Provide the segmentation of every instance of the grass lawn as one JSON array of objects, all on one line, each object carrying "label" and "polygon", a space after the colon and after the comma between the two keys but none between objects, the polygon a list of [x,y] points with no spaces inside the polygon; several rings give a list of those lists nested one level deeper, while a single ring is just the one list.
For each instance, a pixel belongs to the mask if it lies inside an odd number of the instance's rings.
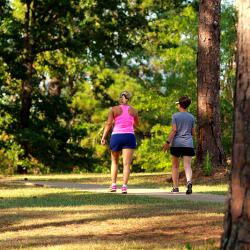
[{"label": "grass lawn", "polygon": [[[26,186],[17,183],[9,182],[9,180],[24,179],[18,176],[10,178],[0,178],[0,249],[49,249],[53,250],[110,249],[204,249],[218,249],[222,228],[224,208],[224,204],[171,200],[150,197],[115,194],[87,193],[69,189],[60,189]],[[52,175],[50,176],[29,176],[25,178],[45,180],[66,180],[92,183],[109,184],[109,177],[104,175]],[[152,187],[153,182],[158,180],[158,187],[164,187],[160,180],[166,178],[161,175],[137,175],[131,176],[130,184],[147,186]],[[212,192],[223,193],[224,183],[210,185]],[[203,188],[203,184],[199,184]]]}]

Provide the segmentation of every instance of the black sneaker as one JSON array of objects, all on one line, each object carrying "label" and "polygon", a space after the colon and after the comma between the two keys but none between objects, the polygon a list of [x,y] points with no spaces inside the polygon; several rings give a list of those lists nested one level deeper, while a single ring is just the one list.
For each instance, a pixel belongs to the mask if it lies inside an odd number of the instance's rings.
[{"label": "black sneaker", "polygon": [[175,188],[173,187],[171,191],[171,193],[179,193],[179,188]]},{"label": "black sneaker", "polygon": [[186,194],[189,195],[187,194],[192,194],[192,183],[190,182],[188,182],[187,187]]}]

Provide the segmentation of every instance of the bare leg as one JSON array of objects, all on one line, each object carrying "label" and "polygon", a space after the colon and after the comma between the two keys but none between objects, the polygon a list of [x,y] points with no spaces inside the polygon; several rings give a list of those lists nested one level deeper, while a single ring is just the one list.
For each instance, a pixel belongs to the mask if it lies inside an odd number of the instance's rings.
[{"label": "bare leg", "polygon": [[176,188],[178,187],[179,175],[179,159],[177,157],[173,156],[172,157],[172,173],[173,187]]},{"label": "bare leg", "polygon": [[184,168],[186,176],[187,182],[191,182],[192,180],[192,172],[191,163],[192,157],[190,156],[184,156],[183,158]]},{"label": "bare leg", "polygon": [[116,183],[118,171],[118,167],[120,152],[111,152],[111,177],[112,183]]},{"label": "bare leg", "polygon": [[124,149],[122,150],[123,158],[123,184],[126,185],[127,185],[130,173],[130,166],[132,161],[134,150],[135,149]]}]

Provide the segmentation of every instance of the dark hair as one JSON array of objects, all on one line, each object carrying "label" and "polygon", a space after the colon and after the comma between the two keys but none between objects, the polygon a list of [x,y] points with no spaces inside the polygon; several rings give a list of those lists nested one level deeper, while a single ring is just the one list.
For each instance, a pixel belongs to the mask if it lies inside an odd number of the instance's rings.
[{"label": "dark hair", "polygon": [[184,97],[179,98],[179,104],[182,108],[187,109],[191,103],[191,99],[187,96],[182,96]]}]

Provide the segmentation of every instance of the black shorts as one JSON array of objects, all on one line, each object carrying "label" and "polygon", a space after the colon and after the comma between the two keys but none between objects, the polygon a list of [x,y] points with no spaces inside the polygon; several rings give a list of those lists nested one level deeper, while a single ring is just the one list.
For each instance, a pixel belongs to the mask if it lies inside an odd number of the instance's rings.
[{"label": "black shorts", "polygon": [[194,148],[186,147],[170,147],[170,151],[171,155],[176,156],[174,157],[190,156],[194,156],[195,154]]}]

